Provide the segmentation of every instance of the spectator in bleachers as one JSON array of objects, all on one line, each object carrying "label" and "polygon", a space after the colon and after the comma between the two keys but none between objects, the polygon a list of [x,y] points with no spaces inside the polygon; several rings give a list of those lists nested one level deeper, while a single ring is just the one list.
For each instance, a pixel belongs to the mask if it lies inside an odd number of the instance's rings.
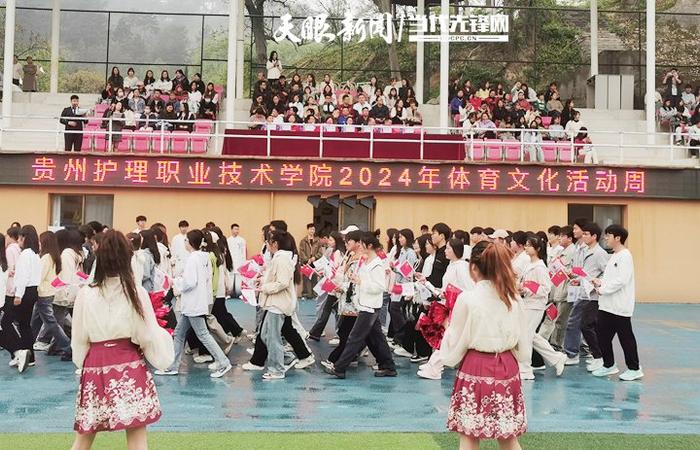
[{"label": "spectator in bleachers", "polygon": [[561,124],[561,115],[554,115],[552,118],[552,122],[548,129],[548,135],[551,140],[557,141],[564,140],[566,137],[565,129]]},{"label": "spectator in bleachers", "polygon": [[137,125],[139,130],[144,131],[153,131],[156,123],[158,119],[156,114],[151,110],[151,105],[146,105],[144,111],[144,112],[141,116],[139,121]]},{"label": "spectator in bleachers", "polygon": [[[212,101],[215,100],[206,93],[200,104],[199,117],[203,119],[216,120],[217,105]],[[263,119],[265,116],[263,112]]]},{"label": "spectator in bleachers", "polygon": [[548,87],[547,91],[544,93],[544,97],[545,103],[548,103],[556,92],[557,96],[558,94],[558,89],[557,84],[556,82],[552,82]]},{"label": "spectator in bleachers", "polygon": [[455,97],[456,97],[459,90],[461,90],[461,84],[459,76],[458,78],[454,78],[451,85],[449,86],[448,91],[448,97],[450,101]]},{"label": "spectator in bleachers", "polygon": [[137,123],[136,122],[136,115],[132,109],[128,105],[124,110],[124,125],[123,129],[132,131],[136,130]]},{"label": "spectator in bleachers", "polygon": [[137,86],[139,81],[137,77],[135,76],[135,72],[133,68],[131,66],[127,71],[127,77],[123,79],[125,80],[123,82],[123,86],[125,89],[132,90],[136,89]]},{"label": "spectator in bleachers", "polygon": [[167,70],[163,70],[161,73],[160,79],[153,83],[154,90],[159,90],[164,93],[169,93],[173,89],[173,85]]},{"label": "spectator in bleachers", "polygon": [[174,103],[176,111],[179,111],[181,103],[185,103],[188,101],[189,95],[187,91],[182,89],[182,86],[178,84],[171,92],[169,96],[170,97],[170,101]]},{"label": "spectator in bleachers", "polygon": [[295,88],[301,91],[303,88],[301,77],[296,71],[293,75],[291,80],[289,84],[290,88],[290,89],[294,90]]},{"label": "spectator in bleachers", "polygon": [[473,137],[476,131],[476,127],[477,117],[475,112],[469,112],[466,118],[463,122],[463,135],[466,137]]},{"label": "spectator in bleachers", "polygon": [[26,57],[26,63],[23,67],[23,80],[22,87],[24,92],[37,92],[37,75],[43,70],[40,66],[39,68],[34,64],[31,56]]},{"label": "spectator in bleachers", "polygon": [[583,123],[580,119],[581,115],[579,111],[574,111],[572,120],[569,120],[565,128],[566,133],[569,139],[578,135],[580,130],[580,129],[584,127]]},{"label": "spectator in bleachers", "polygon": [[669,98],[665,99],[661,108],[659,112],[662,123],[667,123],[671,131],[675,129],[678,125],[682,116],[673,104],[673,100]]},{"label": "spectator in bleachers", "polygon": [[19,87],[21,84],[21,80],[23,76],[23,68],[22,64],[18,60],[17,55],[13,55],[12,83]]},{"label": "spectator in bleachers", "polygon": [[362,110],[366,108],[371,109],[372,106],[367,100],[366,96],[363,91],[362,93],[360,93],[358,97],[358,101],[353,105],[353,109],[355,110],[358,115],[361,114]]},{"label": "spectator in bleachers", "polygon": [[195,114],[191,112],[187,103],[182,101],[180,108],[180,112],[177,116],[177,119],[183,122],[174,122],[174,130],[193,132],[195,120],[196,119]]},{"label": "spectator in bleachers", "polygon": [[392,88],[397,90],[397,94],[398,92],[398,88],[400,87],[397,79],[393,77],[391,77],[389,83],[384,87],[383,94],[384,97],[388,97],[390,92]]},{"label": "spectator in bleachers", "polygon": [[691,158],[697,159],[700,153],[700,118],[696,115],[694,119],[694,123],[688,130],[688,137],[689,141],[690,151]]},{"label": "spectator in bleachers", "polygon": [[368,125],[370,117],[369,113],[370,109],[368,107],[364,107],[361,111],[357,118],[356,123],[363,126]]},{"label": "spectator in bleachers", "polygon": [[682,145],[684,146],[688,145],[689,140],[688,139],[688,132],[689,128],[688,123],[688,119],[682,116],[679,126],[675,128],[674,137],[674,145]]},{"label": "spectator in bleachers", "polygon": [[676,68],[672,68],[669,72],[666,73],[662,82],[666,87],[664,100],[671,100],[671,105],[676,106],[678,102],[681,98],[681,89],[680,87],[682,82],[679,76],[679,74]]},{"label": "spectator in bleachers", "polygon": [[343,127],[342,131],[347,132],[353,132],[357,131],[357,127],[355,126],[355,122],[352,116],[351,116],[346,119],[345,125]]},{"label": "spectator in bleachers", "polygon": [[270,86],[275,86],[278,82],[281,75],[282,67],[277,51],[272,51],[266,64],[268,82]]},{"label": "spectator in bleachers", "polygon": [[322,88],[321,89],[321,94],[323,98],[324,98],[329,95],[330,95],[333,102],[333,103],[337,103],[337,100],[334,89],[328,84],[324,84]]},{"label": "spectator in bleachers", "polygon": [[336,121],[339,124],[344,125],[349,117],[352,117],[353,110],[350,108],[346,106],[342,106],[340,109],[340,114]]},{"label": "spectator in bleachers", "polygon": [[377,89],[381,89],[378,82],[377,77],[373,75],[370,79],[369,83],[362,86],[362,90],[363,90],[367,98],[369,98],[375,93]]},{"label": "spectator in bleachers", "polygon": [[504,140],[515,140],[515,135],[513,132],[513,125],[511,121],[510,116],[506,116],[505,120],[501,121],[498,127],[504,130],[498,133],[498,137]]},{"label": "spectator in bleachers", "polygon": [[314,92],[318,92],[316,88],[316,82],[315,77],[313,73],[308,73],[306,79],[302,84],[304,89],[309,88]]},{"label": "spectator in bleachers", "polygon": [[476,124],[477,135],[479,138],[492,139],[496,139],[496,126],[489,116],[488,112],[482,112],[480,116],[480,120]]},{"label": "spectator in bleachers", "polygon": [[413,126],[418,126],[422,125],[423,121],[423,117],[421,113],[418,109],[418,105],[416,100],[412,98],[413,99],[409,99],[409,107],[406,111],[406,125]]},{"label": "spectator in bleachers", "polygon": [[681,99],[690,111],[694,110],[697,105],[696,102],[696,97],[692,90],[692,86],[689,84],[687,84],[684,91],[681,96]]},{"label": "spectator in bleachers", "polygon": [[506,109],[504,100],[499,98],[497,101],[495,106],[492,111],[492,116],[493,120],[499,124],[504,121],[510,116],[510,112]]},{"label": "spectator in bleachers", "polygon": [[267,105],[263,98],[264,97],[260,94],[255,97],[255,99],[250,108],[249,112],[251,116],[255,114],[256,109],[261,109],[263,110],[263,114],[267,116],[268,114]]},{"label": "spectator in bleachers", "polygon": [[573,117],[576,111],[574,107],[574,101],[572,97],[565,102],[564,108],[561,114],[561,122],[562,126],[566,127],[568,123]]},{"label": "spectator in bleachers", "polygon": [[104,118],[111,120],[103,121],[103,127],[106,128],[107,132],[105,136],[105,140],[110,140],[110,130],[111,132],[112,146],[111,150],[116,151],[117,146],[121,140],[121,132],[125,124],[124,117],[123,104],[120,102],[114,102],[111,106],[105,113]]},{"label": "spectator in bleachers", "polygon": [[310,99],[318,100],[318,96],[317,94],[313,88],[309,86],[305,86],[303,92],[303,100],[308,103]]},{"label": "spectator in bleachers", "polygon": [[147,104],[150,106],[151,111],[157,115],[164,109],[165,103],[161,97],[162,93],[160,89],[155,89],[150,99]]},{"label": "spectator in bleachers", "polygon": [[685,118],[689,121],[692,115],[691,111],[687,106],[683,100],[679,100],[676,108],[680,117],[681,118]]},{"label": "spectator in bleachers", "polygon": [[277,111],[282,114],[287,110],[285,103],[281,100],[281,98],[279,94],[274,94],[272,97],[270,102],[269,102],[267,110],[269,111],[273,109],[277,109]]},{"label": "spectator in bleachers", "polygon": [[304,108],[304,114],[306,115],[310,114],[310,113],[314,115],[317,119],[320,118],[320,111],[318,103],[314,95],[307,100],[307,101]]},{"label": "spectator in bleachers", "polygon": [[287,103],[289,94],[289,87],[287,83],[285,75],[280,75],[276,85],[273,85],[273,91],[276,91],[279,96],[280,96],[284,103]]},{"label": "spectator in bleachers", "polygon": [[581,127],[579,131],[574,140],[574,147],[576,151],[575,154],[579,157],[583,156],[584,163],[591,163],[596,164],[599,162],[596,150],[592,145],[592,140],[588,135],[586,127]]},{"label": "spectator in bleachers", "polygon": [[249,128],[252,129],[263,129],[267,121],[263,110],[258,108],[254,113],[249,119],[250,123]]},{"label": "spectator in bleachers", "polygon": [[521,92],[522,90],[522,82],[520,81],[516,81],[513,87],[510,92],[512,98],[517,98],[518,94],[518,92]]},{"label": "spectator in bleachers", "polygon": [[383,96],[383,90],[379,87],[374,90],[374,91],[369,97],[369,102],[373,107],[375,103],[376,105],[376,99],[381,96]]},{"label": "spectator in bleachers", "polygon": [[409,97],[408,95],[409,93],[408,89],[412,88],[410,84],[408,80],[409,79],[403,78],[401,80],[401,85],[399,89],[398,90],[398,95],[405,103]]},{"label": "spectator in bleachers", "polygon": [[312,114],[308,114],[310,115],[306,116],[304,130],[307,131],[313,131],[317,130],[317,117]]},{"label": "spectator in bleachers", "polygon": [[550,116],[554,116],[555,112],[560,116],[564,108],[564,107],[560,99],[559,93],[555,91],[551,95],[549,99],[546,104],[546,110]]},{"label": "spectator in bleachers", "polygon": [[404,99],[399,99],[391,110],[389,116],[392,120],[392,124],[397,125],[404,125],[406,118],[406,110],[404,106]]},{"label": "spectator in bleachers", "polygon": [[293,94],[291,98],[291,100],[288,105],[288,108],[296,108],[297,115],[303,113],[304,109],[304,107],[300,94]]},{"label": "spectator in bleachers", "polygon": [[181,69],[177,69],[175,73],[174,79],[172,81],[173,90],[176,90],[177,87],[180,87],[182,91],[187,92],[189,89],[190,84],[189,81]]},{"label": "spectator in bleachers", "polygon": [[498,99],[496,96],[496,92],[494,89],[490,89],[489,92],[488,96],[484,100],[484,104],[486,104],[488,108],[490,113],[492,113],[496,106],[498,101]]},{"label": "spectator in bleachers", "polygon": [[482,100],[486,100],[487,97],[488,99],[490,87],[490,83],[488,81],[480,84],[479,88],[475,93],[474,95]]},{"label": "spectator in bleachers", "polygon": [[334,94],[334,95],[336,87],[330,75],[331,74],[324,74],[324,77],[322,81],[319,85],[318,90],[321,94],[325,96],[328,88],[330,92]]},{"label": "spectator in bleachers", "polygon": [[203,95],[205,92],[205,85],[201,78],[201,74],[199,73],[195,73],[192,80],[190,84],[190,86],[192,82],[197,84],[197,90]]},{"label": "spectator in bleachers", "polygon": [[124,78],[121,76],[119,68],[116,66],[114,66],[108,79],[107,80],[113,87],[115,89],[119,88],[124,86]]},{"label": "spectator in bleachers", "polygon": [[128,107],[128,98],[125,92],[123,87],[118,87],[114,96],[111,101],[113,103],[121,103],[122,105],[122,110],[126,107]]},{"label": "spectator in bleachers", "polygon": [[532,109],[532,105],[530,103],[527,99],[523,91],[519,91],[517,95],[517,100],[516,102],[518,106],[525,111],[528,111]]},{"label": "spectator in bleachers", "polygon": [[537,96],[537,100],[536,100],[532,103],[533,107],[533,110],[537,111],[537,112],[539,116],[546,115],[547,113],[546,103],[544,99],[544,94],[538,94]]},{"label": "spectator in bleachers", "polygon": [[502,83],[498,83],[496,89],[496,97],[500,99],[505,99],[506,94]]},{"label": "spectator in bleachers", "polygon": [[146,104],[144,99],[141,97],[139,89],[135,89],[132,93],[131,99],[129,99],[128,104],[129,107],[135,114],[142,115],[144,112]]},{"label": "spectator in bleachers", "polygon": [[379,122],[383,122],[389,117],[390,111],[388,107],[384,103],[384,97],[378,97],[377,102],[370,111],[370,116],[374,118]]},{"label": "spectator in bleachers", "polygon": [[178,115],[175,111],[173,103],[168,102],[162,111],[158,116],[158,121],[156,124],[156,130],[171,131],[175,126],[174,121],[178,119]]},{"label": "spectator in bleachers", "polygon": [[331,95],[330,94],[326,94],[324,98],[324,101],[321,106],[321,112],[322,116],[329,116],[333,114],[333,113],[336,109],[336,104]]},{"label": "spectator in bleachers", "polygon": [[[147,69],[143,82],[145,87],[151,91],[155,88],[152,87],[155,82],[156,82],[153,71],[149,69],[148,71]],[[151,88],[148,87],[151,86]]]},{"label": "spectator in bleachers", "polygon": [[460,88],[456,93],[455,97],[452,98],[450,102],[450,112],[452,116],[457,114],[461,114],[461,109],[464,108],[465,104],[464,91]]},{"label": "spectator in bleachers", "polygon": [[521,86],[521,90],[524,94],[527,101],[532,103],[533,102],[537,100],[537,94],[535,90],[524,83],[522,83]]},{"label": "spectator in bleachers", "polygon": [[112,100],[114,97],[114,90],[112,84],[109,82],[107,82],[104,89],[102,90],[101,95],[101,103],[107,104],[111,104]]},{"label": "spectator in bleachers", "polygon": [[[190,90],[188,94],[187,101],[188,106],[190,111],[196,114],[198,113],[200,104],[205,87],[203,82],[201,84],[202,90],[200,91],[198,82],[194,79],[190,84]],[[196,78],[197,73],[194,77]],[[262,96],[259,97],[262,99]]]},{"label": "spectator in bleachers", "polygon": [[543,137],[538,125],[534,120],[527,129],[523,130],[523,135],[522,140],[524,144],[524,150],[529,156],[529,160],[533,162],[544,162],[544,155],[542,149]]}]

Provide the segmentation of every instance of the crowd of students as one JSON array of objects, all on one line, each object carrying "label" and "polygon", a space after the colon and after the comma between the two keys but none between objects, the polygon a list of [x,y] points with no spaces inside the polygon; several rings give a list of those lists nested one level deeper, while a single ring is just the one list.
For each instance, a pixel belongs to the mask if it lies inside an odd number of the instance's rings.
[{"label": "crowd of students", "polygon": [[[458,367],[447,427],[469,439],[494,438],[511,441],[526,430],[521,380],[535,380],[535,372],[550,365],[560,377],[566,366],[576,366],[584,356],[592,376],[605,377],[618,373],[612,350],[612,338],[617,335],[624,351],[627,369],[619,378],[626,381],[643,378],[631,322],[635,301],[633,260],[625,245],[629,233],[621,226],[611,225],[604,230],[586,219],[538,233],[475,227],[468,232],[440,223],[422,227],[416,238],[411,229],[388,229],[386,246],[379,243],[380,232],[363,231],[352,225],[341,231],[316,233],[312,223],[298,247],[285,222],[277,219],[264,227],[261,252],[249,251],[237,224],[232,225],[229,238],[211,221],[201,229],[191,229],[185,219],[178,224],[178,233],[169,240],[165,225],[158,223],[148,227],[145,216],[138,216],[136,229],[126,235],[95,222],[78,228],[38,234],[34,226],[14,224],[0,240],[0,288],[6,293],[1,323],[0,344],[11,356],[10,364],[21,373],[36,364],[35,351],[44,351],[75,363],[81,376],[75,428],[80,439],[106,429],[140,428],[159,419],[160,407],[151,374],[143,356],[156,368],[156,375],[177,375],[184,355],[191,352],[195,364],[207,364],[212,378],[222,377],[233,367],[227,353],[245,337],[254,340],[251,356],[242,369],[261,372],[264,380],[284,379],[291,368],[304,369],[315,365],[315,356],[307,341],[321,341],[331,316],[335,316],[331,344],[336,348],[321,360],[323,371],[342,380],[368,351],[376,361],[373,368],[376,377],[397,377],[395,357],[405,357],[418,365],[418,377],[441,380],[445,367]],[[255,333],[248,334],[225,307],[226,297],[239,296],[257,308]],[[318,303],[316,322],[308,333],[297,317],[299,292]],[[110,380],[131,377],[126,391],[107,389]],[[501,398],[487,419],[479,405]],[[497,384],[483,382],[485,372],[504,374]],[[109,405],[117,398],[134,404],[114,412]],[[603,237],[611,256],[599,243]]]},{"label": "crowd of students", "polygon": [[350,81],[340,84],[333,80],[330,74],[325,74],[319,82],[313,73],[307,74],[304,80],[299,73],[294,73],[289,80],[281,73],[282,67],[277,52],[272,51],[267,66],[267,74],[259,72],[253,86],[252,103],[250,109],[250,129],[269,128],[275,130],[313,131],[323,124],[325,131],[361,131],[373,126],[378,126],[390,133],[397,126],[420,126],[424,121],[412,86],[406,78],[399,80],[392,78],[387,85],[382,85],[374,75],[367,84],[357,85]]},{"label": "crowd of students", "polygon": [[700,153],[700,85],[693,91],[693,86],[687,82],[684,86],[677,68],[673,68],[664,75],[662,82],[664,86],[663,95],[657,92],[656,104],[658,118],[661,123],[662,127],[667,126],[669,131],[674,134],[673,140],[676,145],[689,147],[691,158],[697,158]]}]

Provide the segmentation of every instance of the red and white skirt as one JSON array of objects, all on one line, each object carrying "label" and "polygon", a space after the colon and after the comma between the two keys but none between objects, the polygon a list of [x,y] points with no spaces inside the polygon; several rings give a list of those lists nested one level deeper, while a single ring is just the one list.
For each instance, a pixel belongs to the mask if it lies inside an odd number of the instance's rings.
[{"label": "red and white skirt", "polygon": [[76,415],[74,430],[80,433],[93,433],[101,431],[113,431],[140,427],[156,422],[161,416],[160,405],[153,377],[149,371],[139,347],[126,338],[92,343],[83,365],[76,405]]},{"label": "red and white skirt", "polygon": [[479,352],[474,350],[469,350],[466,355],[457,374],[448,415],[447,429],[477,439],[506,439],[519,436],[525,433],[527,426],[524,397],[522,393],[518,363],[511,351],[497,354]]}]

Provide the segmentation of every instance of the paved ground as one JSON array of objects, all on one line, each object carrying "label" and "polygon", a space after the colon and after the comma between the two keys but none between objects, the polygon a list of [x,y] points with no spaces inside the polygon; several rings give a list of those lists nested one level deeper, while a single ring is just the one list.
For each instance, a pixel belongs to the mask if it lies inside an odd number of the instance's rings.
[{"label": "paved ground", "polygon": [[[180,376],[156,379],[164,411],[163,419],[152,428],[161,431],[400,431],[443,432],[454,372],[447,372],[443,382],[420,380],[415,375],[415,366],[398,357],[399,378],[375,379],[367,366],[374,362],[370,359],[349,371],[347,380],[331,379],[318,368],[292,371],[284,381],[262,382],[259,373],[244,372],[238,367],[221,380],[211,380],[204,366],[190,366]],[[531,432],[697,433],[700,428],[700,394],[697,381],[700,377],[700,359],[695,355],[700,338],[700,305],[639,305],[634,323],[640,347],[640,355],[646,376],[643,381],[630,383],[594,378],[587,374],[584,367],[568,368],[563,378],[557,380],[551,368],[524,386]],[[37,366],[20,375],[8,366],[5,352],[0,357],[0,432],[65,432],[71,430],[77,380],[71,365],[40,354]],[[253,326],[253,309],[237,301],[230,301],[229,306],[247,329]],[[309,301],[301,305],[302,321],[308,325],[313,321],[314,305]],[[239,346],[231,352],[231,360],[240,366],[247,360],[244,346]],[[318,360],[329,352],[328,345],[311,343]]]}]

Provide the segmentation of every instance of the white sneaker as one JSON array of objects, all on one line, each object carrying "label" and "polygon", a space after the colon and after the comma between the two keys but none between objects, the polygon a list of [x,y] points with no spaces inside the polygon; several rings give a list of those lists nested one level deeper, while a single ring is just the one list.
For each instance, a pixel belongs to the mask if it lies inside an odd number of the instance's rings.
[{"label": "white sneaker", "polygon": [[255,365],[249,362],[247,363],[246,363],[241,366],[243,370],[248,371],[260,371],[264,370],[264,367]]},{"label": "white sneaker", "polygon": [[209,371],[216,371],[218,367],[217,363],[215,362],[209,363],[207,367]]},{"label": "white sneaker", "polygon": [[154,373],[155,375],[168,376],[178,375],[178,370],[162,370],[158,369],[160,370],[155,370]]},{"label": "white sneaker", "polygon": [[315,356],[311,355],[310,356],[304,359],[299,360],[296,364],[295,367],[297,369],[303,369],[313,365],[316,362],[314,357]]},{"label": "white sneaker", "polygon": [[532,369],[534,371],[541,371],[546,370],[546,366],[544,365],[540,366],[533,366]]},{"label": "white sneaker", "polygon": [[247,336],[247,330],[243,329],[239,335],[239,336],[233,338],[234,344],[238,344],[243,338]]},{"label": "white sneaker", "polygon": [[616,365],[613,365],[613,366],[609,368],[603,367],[592,372],[592,375],[596,377],[605,377],[619,373],[619,370]]},{"label": "white sneaker", "polygon": [[51,343],[46,343],[39,341],[38,341],[33,344],[33,350],[36,351],[44,352],[48,351],[51,346]]},{"label": "white sneaker", "polygon": [[567,359],[566,355],[562,355],[562,356],[559,361],[555,364],[555,370],[557,377],[563,376],[562,375],[566,366],[566,362],[568,358]]},{"label": "white sneaker", "polygon": [[15,352],[15,356],[17,360],[17,368],[19,372],[20,373],[21,373],[26,369],[28,362],[29,355],[29,351],[25,349],[23,350],[19,350]]},{"label": "white sneaker", "polygon": [[74,373],[76,374],[74,375],[81,375],[81,371],[82,373],[81,369],[76,369]]},{"label": "white sneaker", "polygon": [[18,363],[18,360],[15,355],[9,362],[9,366],[12,367],[17,367]]},{"label": "white sneaker", "polygon": [[263,380],[278,380],[286,378],[284,373],[275,374],[267,372],[262,375]]},{"label": "white sneaker", "polygon": [[232,369],[232,365],[230,363],[225,366],[218,369],[214,372],[210,374],[211,379],[212,378],[219,378],[223,377],[226,373]]},{"label": "white sneaker", "polygon": [[368,357],[370,353],[368,348],[365,348],[361,354],[360,357]]},{"label": "white sneaker", "polygon": [[520,376],[521,380],[535,380],[535,377],[533,373],[529,373],[525,374],[524,373],[520,373]]},{"label": "white sneaker", "polygon": [[254,353],[254,348],[247,348],[246,351],[248,353],[251,355],[255,354]]},{"label": "white sneaker", "polygon": [[419,370],[417,373],[418,376],[425,379],[436,380],[441,380],[442,376],[442,372],[439,372],[428,367],[424,370]]},{"label": "white sneaker", "polygon": [[210,355],[198,355],[193,357],[193,361],[198,364],[210,363],[210,362],[214,361],[214,358]]},{"label": "white sneaker", "polygon": [[339,342],[339,338],[335,337],[337,338],[333,338],[328,341],[328,344],[332,346],[338,346],[340,341]]},{"label": "white sneaker", "polygon": [[324,367],[325,367],[329,369],[333,369],[334,367],[333,363],[327,360],[324,360],[323,362],[322,360],[320,364]]},{"label": "white sneaker", "polygon": [[419,365],[418,371],[423,371],[430,367],[430,363],[428,361],[427,363]]},{"label": "white sneaker", "polygon": [[587,371],[589,372],[593,372],[603,367],[603,359],[601,358],[596,358],[598,359],[593,359],[588,362],[587,367]]},{"label": "white sneaker", "polygon": [[414,355],[406,350],[402,347],[398,346],[394,349],[394,354],[398,356],[409,358],[412,358]]},{"label": "white sneaker", "polygon": [[640,379],[644,376],[641,366],[638,370],[631,370],[629,369],[627,370],[619,376],[620,380],[625,381],[632,381]]},{"label": "white sneaker", "polygon": [[569,357],[567,356],[565,363],[566,366],[572,366],[579,365],[580,361],[580,359],[578,355],[574,357]]},{"label": "white sneaker", "polygon": [[292,352],[294,351],[292,346],[288,343],[284,345],[284,351],[287,352]]},{"label": "white sneaker", "polygon": [[284,371],[285,373],[291,369],[291,368],[295,367],[299,360],[298,358],[294,357],[290,362],[290,363],[284,366]]}]

